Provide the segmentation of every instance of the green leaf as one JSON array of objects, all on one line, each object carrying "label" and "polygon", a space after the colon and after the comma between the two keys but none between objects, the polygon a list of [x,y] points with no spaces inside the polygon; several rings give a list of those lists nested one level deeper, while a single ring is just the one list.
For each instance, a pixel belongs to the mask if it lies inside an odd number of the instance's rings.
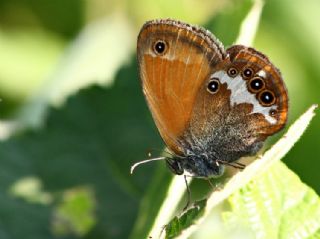
[{"label": "green leaf", "polygon": [[76,235],[82,236],[92,229],[96,222],[94,215],[95,206],[94,197],[90,189],[82,187],[70,190],[64,192],[63,199],[58,206],[55,211],[52,225],[52,229],[56,235],[63,236],[68,235],[72,231]]},{"label": "green leaf", "polygon": [[281,239],[298,238],[320,238],[320,198],[315,192],[301,181],[298,176],[291,171],[284,163],[277,162],[265,173],[260,177],[249,183],[231,196],[228,200],[231,205],[232,210],[228,212],[223,213],[227,224],[232,228],[237,224],[247,228],[255,238],[277,238]]},{"label": "green leaf", "polygon": [[73,0],[69,0],[67,3],[62,0],[53,1],[47,0],[17,1],[3,0],[1,2],[0,15],[1,25],[6,25],[6,27],[13,28],[17,26],[22,27],[42,26],[52,32],[55,32],[66,37],[71,37],[77,34],[80,29],[83,25],[85,16],[85,5],[83,1]]},{"label": "green leaf", "polygon": [[[82,30],[81,34],[73,40],[61,59],[54,73],[38,92],[29,99],[19,113],[19,127],[38,126],[42,124],[49,106],[53,104],[60,105],[71,95],[79,90],[87,87],[92,84],[109,85],[114,81],[116,74],[124,63],[130,59],[132,49],[135,41],[131,41],[134,37],[127,18],[121,15],[113,15],[90,24]],[[138,80],[136,74],[134,79]]]},{"label": "green leaf", "polygon": [[214,17],[205,24],[205,28],[210,30],[225,46],[229,46],[233,44],[237,40],[239,34],[239,30],[244,20],[247,16],[249,12],[253,5],[254,1],[250,0],[246,0],[238,1],[240,0],[229,1],[229,5],[222,9],[221,13]]},{"label": "green leaf", "polygon": [[202,200],[194,203],[194,204],[187,212],[182,214],[181,216],[177,216],[171,220],[170,224],[169,224],[165,227],[166,237],[168,239],[174,238],[179,235],[180,232],[189,227],[193,225],[195,221],[203,215],[206,204],[206,200]]},{"label": "green leaf", "polygon": [[[61,109],[49,109],[49,114],[42,129],[26,132],[4,142],[0,142],[0,192],[1,198],[0,217],[3,221],[0,225],[0,230],[9,238],[32,238],[49,238],[55,236],[51,223],[57,211],[55,204],[64,193],[79,187],[86,187],[94,194],[95,207],[94,214],[87,215],[97,222],[94,227],[90,230],[91,226],[73,221],[70,225],[69,236],[82,236],[87,238],[128,238],[136,219],[140,201],[152,180],[154,173],[157,178],[156,190],[162,195],[158,198],[161,201],[168,184],[161,185],[161,181],[166,182],[169,172],[162,167],[155,169],[158,164],[153,164],[140,168],[135,175],[130,175],[130,167],[133,163],[146,158],[147,149],[152,147],[160,148],[160,139],[155,129],[143,97],[137,71],[137,64],[132,64],[119,71],[114,86],[110,88],[95,86],[86,89],[71,97]],[[54,200],[51,204],[40,205],[32,198],[20,194],[16,194],[19,199],[12,195],[12,187],[16,187],[16,183],[27,177],[36,178],[42,185],[42,190]],[[63,211],[70,216],[63,216],[71,221],[78,212],[69,213],[71,208]],[[153,201],[152,206],[157,210],[160,206],[160,202]],[[80,224],[90,231],[79,229]],[[17,231],[16,226],[20,225]]]}]

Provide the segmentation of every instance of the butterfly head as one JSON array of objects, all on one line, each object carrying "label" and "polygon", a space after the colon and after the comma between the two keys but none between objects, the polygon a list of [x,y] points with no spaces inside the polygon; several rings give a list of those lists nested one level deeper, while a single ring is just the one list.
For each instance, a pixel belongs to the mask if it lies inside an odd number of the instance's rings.
[{"label": "butterfly head", "polygon": [[166,161],[168,167],[174,174],[179,175],[185,174],[193,177],[203,178],[218,177],[224,173],[224,167],[225,163],[223,161],[219,162],[214,156],[203,153],[201,154],[192,154],[183,157],[179,156],[171,158],[167,158]]}]

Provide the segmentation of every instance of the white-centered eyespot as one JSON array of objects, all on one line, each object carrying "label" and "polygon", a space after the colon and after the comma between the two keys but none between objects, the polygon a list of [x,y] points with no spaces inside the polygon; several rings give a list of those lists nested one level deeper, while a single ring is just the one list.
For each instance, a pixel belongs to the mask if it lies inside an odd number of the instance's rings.
[{"label": "white-centered eyespot", "polygon": [[253,76],[253,70],[250,68],[245,68],[242,72],[242,77],[243,75],[244,79],[248,79]]},{"label": "white-centered eyespot", "polygon": [[229,76],[234,78],[238,73],[238,70],[236,68],[232,67],[230,67],[227,72]]},{"label": "white-centered eyespot", "polygon": [[270,106],[274,104],[276,100],[275,96],[273,92],[269,90],[265,90],[261,92],[258,96],[259,102],[264,106]]},{"label": "white-centered eyespot", "polygon": [[250,92],[256,93],[261,91],[265,86],[264,80],[262,78],[258,77],[255,77],[251,79],[248,84],[248,88]]},{"label": "white-centered eyespot", "polygon": [[154,42],[153,46],[153,50],[156,55],[160,55],[160,56],[165,54],[166,53],[168,49],[168,45],[165,41],[161,40],[158,40]]},{"label": "white-centered eyespot", "polygon": [[220,87],[220,82],[218,78],[214,78],[210,79],[210,80],[207,86],[207,89],[209,93],[213,94],[217,93]]}]

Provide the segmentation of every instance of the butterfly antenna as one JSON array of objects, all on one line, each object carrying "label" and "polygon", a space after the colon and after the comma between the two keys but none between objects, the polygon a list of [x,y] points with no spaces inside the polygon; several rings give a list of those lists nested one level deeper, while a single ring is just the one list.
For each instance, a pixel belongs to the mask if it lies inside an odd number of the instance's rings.
[{"label": "butterfly antenna", "polygon": [[153,161],[165,160],[167,158],[165,157],[157,157],[159,158],[154,158],[145,160],[138,162],[131,166],[131,168],[130,173],[133,174],[134,169],[138,166],[142,164],[147,163]]}]

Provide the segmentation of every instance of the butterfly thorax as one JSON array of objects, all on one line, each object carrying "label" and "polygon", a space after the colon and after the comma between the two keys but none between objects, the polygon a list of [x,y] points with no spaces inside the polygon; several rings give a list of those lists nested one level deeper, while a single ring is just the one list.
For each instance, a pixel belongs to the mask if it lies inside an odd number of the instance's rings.
[{"label": "butterfly thorax", "polygon": [[180,166],[183,170],[184,174],[194,177],[202,178],[206,178],[217,177],[222,175],[224,171],[224,166],[218,162],[218,161],[214,155],[210,154],[202,153],[204,154],[191,154],[183,158],[176,159],[178,164],[180,164]]}]

